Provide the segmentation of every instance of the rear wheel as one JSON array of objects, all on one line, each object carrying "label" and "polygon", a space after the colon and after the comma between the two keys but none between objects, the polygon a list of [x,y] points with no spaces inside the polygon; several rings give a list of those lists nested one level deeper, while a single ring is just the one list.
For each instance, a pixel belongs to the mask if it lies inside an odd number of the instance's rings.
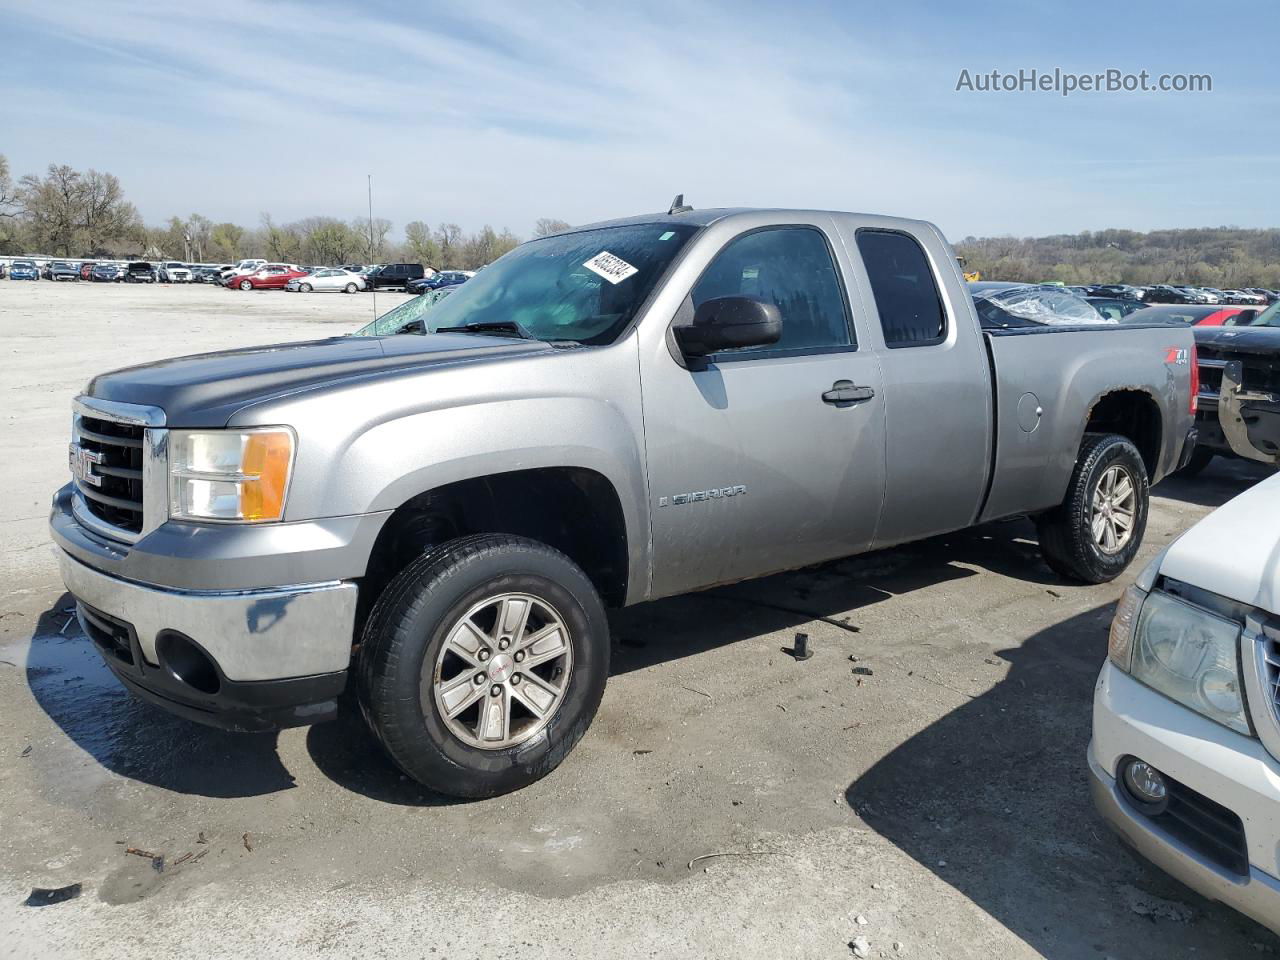
[{"label": "rear wheel", "polygon": [[546,545],[520,537],[488,534],[452,540],[417,558],[388,585],[372,611],[362,640],[356,686],[366,719],[396,764],[408,775],[442,794],[472,798],[493,796],[526,786],[552,771],[577,743],[593,719],[606,683],[609,657],[608,627],[601,601],[587,576],[567,557]]},{"label": "rear wheel", "polygon": [[1037,520],[1042,555],[1050,567],[1061,576],[1089,583],[1109,582],[1125,570],[1140,547],[1148,515],[1149,481],[1140,453],[1128,438],[1113,434],[1086,434],[1063,503]]},{"label": "rear wheel", "polygon": [[348,294],[354,294],[357,290],[357,286],[353,283],[348,283],[344,288],[344,292]]}]

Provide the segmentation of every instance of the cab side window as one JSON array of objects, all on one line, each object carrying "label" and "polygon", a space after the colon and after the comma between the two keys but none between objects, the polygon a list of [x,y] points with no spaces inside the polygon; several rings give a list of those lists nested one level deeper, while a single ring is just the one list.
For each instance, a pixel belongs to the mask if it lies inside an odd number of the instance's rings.
[{"label": "cab side window", "polygon": [[890,348],[925,346],[944,342],[947,333],[945,312],[930,264],[917,241],[904,233],[876,230],[859,230],[856,238],[879,314],[886,346]]},{"label": "cab side window", "polygon": [[855,346],[843,290],[827,240],[819,230],[809,227],[780,227],[756,231],[734,239],[715,258],[692,289],[691,297],[694,309],[709,299],[740,295],[776,304],[782,318],[782,334],[779,342],[767,346],[730,350],[718,355],[724,359],[850,347]]}]

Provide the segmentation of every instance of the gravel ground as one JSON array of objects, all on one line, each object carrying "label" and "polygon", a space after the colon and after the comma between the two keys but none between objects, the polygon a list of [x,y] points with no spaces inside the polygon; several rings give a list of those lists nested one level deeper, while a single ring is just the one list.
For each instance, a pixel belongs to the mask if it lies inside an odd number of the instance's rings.
[{"label": "gravel ground", "polygon": [[[371,296],[242,293],[207,287],[145,287],[0,282],[0,327],[5,332],[0,437],[8,493],[0,508],[0,703],[0,955],[128,958],[170,949],[207,957],[348,955],[478,957],[849,957],[854,937],[866,938],[871,957],[1236,958],[1280,953],[1272,934],[1125,855],[1090,809],[1085,761],[1093,681],[1105,653],[1106,626],[1123,583],[1088,588],[1059,582],[1040,561],[1028,522],[1007,522],[791,574],[632,608],[614,615],[614,674],[595,725],[560,770],[527,790],[497,800],[455,804],[404,781],[382,756],[349,704],[336,723],[277,735],[235,736],[194,726],[129,699],[70,620],[43,524],[49,496],[64,480],[70,399],[94,372],[170,355],[345,332],[371,317]],[[1196,480],[1168,480],[1157,489],[1140,563],[1181,530],[1264,475],[1246,464],[1217,461]],[[32,888],[82,883],[79,899],[40,909],[20,906]],[[781,653],[802,630],[817,652],[802,664]],[[127,850],[163,854],[165,870]],[[379,294],[379,311],[403,298]]]}]

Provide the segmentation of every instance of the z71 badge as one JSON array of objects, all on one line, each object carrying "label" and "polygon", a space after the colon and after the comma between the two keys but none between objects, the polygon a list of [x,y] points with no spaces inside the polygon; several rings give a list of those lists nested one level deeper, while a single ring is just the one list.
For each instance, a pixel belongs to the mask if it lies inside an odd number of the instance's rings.
[{"label": "z71 badge", "polygon": [[746,485],[735,485],[692,492],[659,497],[658,506],[664,507],[670,504],[679,505],[743,495],[747,492]]}]

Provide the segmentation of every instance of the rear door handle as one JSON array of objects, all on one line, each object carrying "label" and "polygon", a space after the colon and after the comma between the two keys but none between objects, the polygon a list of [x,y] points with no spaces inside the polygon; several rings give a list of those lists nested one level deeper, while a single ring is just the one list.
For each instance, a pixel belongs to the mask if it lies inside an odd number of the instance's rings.
[{"label": "rear door handle", "polygon": [[835,382],[831,388],[822,394],[823,401],[830,404],[850,404],[865,401],[874,397],[875,393],[874,388],[867,386],[855,386],[852,381],[843,379]]}]

